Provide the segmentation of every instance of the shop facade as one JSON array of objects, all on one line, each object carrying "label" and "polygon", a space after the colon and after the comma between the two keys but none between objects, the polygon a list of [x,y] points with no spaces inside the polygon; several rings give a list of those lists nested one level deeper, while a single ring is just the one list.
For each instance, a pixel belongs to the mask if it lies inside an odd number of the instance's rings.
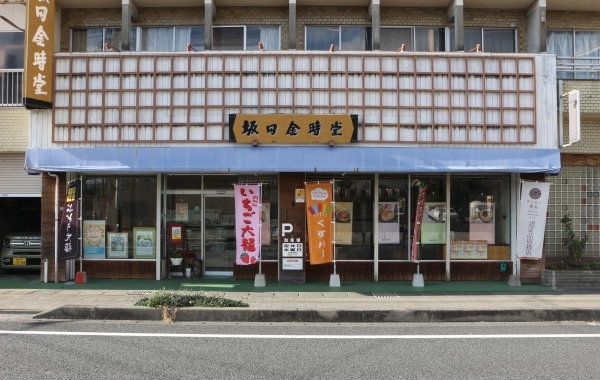
[{"label": "shop facade", "polygon": [[[505,279],[518,272],[516,247],[518,195],[521,180],[544,180],[545,175],[560,172],[556,110],[556,77],[555,56],[540,54],[506,53],[470,53],[436,50],[405,52],[351,49],[327,51],[305,50],[277,50],[295,43],[295,28],[305,30],[304,40],[313,34],[308,15],[314,10],[294,7],[293,33],[277,27],[281,46],[260,51],[209,50],[180,52],[115,49],[82,52],[75,40],[83,37],[74,21],[78,10],[63,10],[59,53],[54,54],[52,110],[31,110],[31,141],[25,167],[31,173],[43,173],[42,203],[53,204],[55,193],[63,194],[65,181],[82,180],[82,228],[95,238],[84,242],[83,267],[89,278],[163,278],[183,270],[170,268],[170,256],[180,251],[192,252],[200,265],[200,275],[230,275],[237,279],[254,278],[258,264],[234,265],[232,227],[234,184],[261,183],[265,217],[261,269],[268,279],[282,279],[282,245],[291,237],[306,242],[306,210],[295,194],[309,182],[332,181],[336,204],[345,205],[347,214],[336,220],[335,269],[343,280],[410,280],[417,269],[410,255],[419,185],[427,185],[427,211],[418,260],[426,280]],[[43,217],[43,258],[52,259],[56,239],[52,225],[55,216],[49,210]],[[304,263],[304,280],[329,279],[335,264],[311,265]],[[146,20],[155,10],[128,7],[121,9],[139,17],[140,39],[152,34]],[[215,45],[224,31],[206,18],[203,31]],[[171,225],[181,225],[182,241],[172,244]],[[307,140],[293,140],[297,130],[308,134]],[[283,225],[293,227],[293,236],[283,236]],[[120,23],[121,12],[108,12]],[[233,14],[236,7],[227,7],[224,14]],[[444,20],[438,29],[450,32]],[[61,268],[59,278],[72,276]],[[58,174],[59,184],[46,173]],[[350,138],[338,141],[337,133]],[[100,28],[105,36],[111,27]]]}]

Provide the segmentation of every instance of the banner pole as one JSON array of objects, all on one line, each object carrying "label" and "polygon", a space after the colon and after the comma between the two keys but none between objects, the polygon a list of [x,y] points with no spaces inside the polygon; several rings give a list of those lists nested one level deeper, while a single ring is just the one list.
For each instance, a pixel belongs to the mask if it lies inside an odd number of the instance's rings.
[{"label": "banner pole", "polygon": [[259,231],[260,229],[259,238],[259,269],[259,275],[263,274],[262,273],[262,228],[263,230],[262,221],[262,183],[259,183],[259,227],[260,225]]}]

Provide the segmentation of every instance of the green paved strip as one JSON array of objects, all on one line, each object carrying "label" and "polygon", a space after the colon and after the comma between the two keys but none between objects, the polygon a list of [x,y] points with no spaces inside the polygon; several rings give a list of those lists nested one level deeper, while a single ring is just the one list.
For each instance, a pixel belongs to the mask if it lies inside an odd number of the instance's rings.
[{"label": "green paved strip", "polygon": [[227,292],[338,292],[373,293],[430,294],[434,293],[443,294],[475,294],[508,293],[516,294],[523,293],[556,293],[552,288],[531,284],[524,284],[519,287],[510,286],[504,281],[425,281],[425,286],[421,288],[414,288],[411,281],[383,281],[379,282],[365,281],[341,281],[341,287],[337,288],[329,287],[329,281],[308,281],[302,285],[283,285],[274,280],[268,280],[266,287],[254,287],[254,280],[234,280],[230,277],[203,277],[181,278],[167,278],[159,281],[152,279],[88,279],[87,284],[77,285],[73,282],[49,283],[45,284],[37,279],[30,276],[1,276],[0,281],[0,289],[52,289],[103,290],[189,290]]}]

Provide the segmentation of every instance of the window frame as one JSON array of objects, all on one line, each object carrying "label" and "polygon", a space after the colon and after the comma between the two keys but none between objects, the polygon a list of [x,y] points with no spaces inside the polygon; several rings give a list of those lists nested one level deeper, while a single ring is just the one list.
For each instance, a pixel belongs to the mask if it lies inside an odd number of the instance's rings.
[{"label": "window frame", "polygon": [[[308,28],[314,27],[317,28],[338,28],[338,40],[337,45],[338,46],[334,45],[335,49],[342,51],[373,51],[372,30],[372,26],[360,25],[304,25],[304,51],[314,51],[311,49],[307,49],[307,40]],[[370,40],[366,39],[365,42],[370,45],[370,49],[366,48],[363,50],[346,50],[342,49],[342,27],[351,28],[355,28],[359,27],[364,28],[365,32],[370,33]],[[324,50],[313,50],[316,51],[326,51]],[[366,31],[370,30],[370,32]]]},{"label": "window frame", "polygon": [[[278,36],[278,46],[276,50],[281,50],[281,25],[271,24],[262,24],[258,25],[252,24],[248,24],[246,25],[223,25],[213,26],[212,29],[213,30],[212,37],[213,38],[212,43],[213,50],[214,50],[215,44],[214,37],[214,33],[215,29],[228,28],[243,28],[243,50],[240,51],[248,51],[248,38],[247,27],[273,27],[277,28]],[[218,50],[221,51],[232,51],[230,50]],[[256,50],[258,50],[258,46],[256,46]]]}]

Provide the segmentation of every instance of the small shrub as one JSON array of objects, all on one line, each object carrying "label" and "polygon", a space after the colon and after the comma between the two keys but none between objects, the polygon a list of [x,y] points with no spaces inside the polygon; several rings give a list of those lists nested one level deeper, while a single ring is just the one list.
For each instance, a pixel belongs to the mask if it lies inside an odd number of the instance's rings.
[{"label": "small shrub", "polygon": [[188,307],[249,307],[249,305],[243,302],[229,299],[219,296],[209,296],[202,293],[188,292],[164,291],[160,291],[150,297],[146,297],[141,299],[134,304],[137,306],[147,306],[156,308],[169,307],[173,308]]},{"label": "small shrub", "polygon": [[162,312],[163,321],[171,323],[175,321],[178,309],[182,307],[249,307],[245,302],[228,299],[220,296],[210,296],[206,295],[201,292],[187,292],[163,291],[158,292],[150,297],[146,297],[139,300],[134,304],[137,306],[146,306],[156,308],[160,308]]},{"label": "small shrub", "polygon": [[577,237],[574,232],[573,227],[572,220],[567,213],[561,219],[561,223],[564,224],[566,235],[566,239],[564,244],[567,248],[567,252],[570,264],[576,266],[577,266],[581,259],[585,251],[586,247],[587,240],[587,236],[583,235],[581,237]]}]

